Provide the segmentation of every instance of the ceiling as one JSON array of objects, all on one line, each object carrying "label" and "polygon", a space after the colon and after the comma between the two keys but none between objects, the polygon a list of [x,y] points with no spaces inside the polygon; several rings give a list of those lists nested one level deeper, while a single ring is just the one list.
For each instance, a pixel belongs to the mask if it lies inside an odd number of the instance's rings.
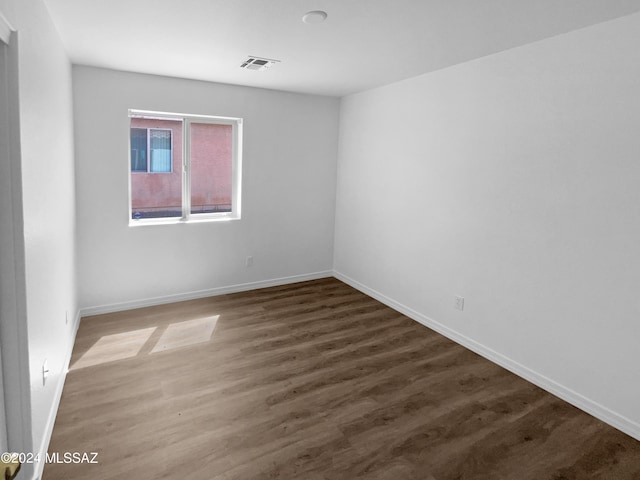
[{"label": "ceiling", "polygon": [[[639,11],[640,0],[45,0],[73,63],[122,70],[323,95],[341,96],[383,85]],[[277,59],[280,63],[265,71],[244,70],[239,67],[248,55]],[[324,23],[308,25],[300,20],[309,10],[325,10],[329,15]]]}]

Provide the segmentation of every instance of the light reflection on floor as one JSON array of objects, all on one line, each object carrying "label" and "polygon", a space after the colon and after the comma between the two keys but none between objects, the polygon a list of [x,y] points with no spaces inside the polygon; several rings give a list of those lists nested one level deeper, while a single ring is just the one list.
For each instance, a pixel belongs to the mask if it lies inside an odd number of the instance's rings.
[{"label": "light reflection on floor", "polygon": [[103,336],[86,352],[73,365],[74,369],[84,368],[112,361],[126,359],[136,356],[154,332],[157,327],[148,328]]},{"label": "light reflection on floor", "polygon": [[[140,354],[164,352],[179,348],[208,342],[212,337],[220,315],[213,315],[169,324],[166,327],[162,325],[136,330],[106,335],[98,339],[78,360],[73,362],[71,369],[79,369],[134,357]],[[153,348],[149,347],[154,343]]]},{"label": "light reflection on floor", "polygon": [[155,353],[191,345],[208,342],[211,338],[215,329],[219,315],[207,317],[187,321],[170,324],[163,333],[161,337],[151,351],[151,353]]}]

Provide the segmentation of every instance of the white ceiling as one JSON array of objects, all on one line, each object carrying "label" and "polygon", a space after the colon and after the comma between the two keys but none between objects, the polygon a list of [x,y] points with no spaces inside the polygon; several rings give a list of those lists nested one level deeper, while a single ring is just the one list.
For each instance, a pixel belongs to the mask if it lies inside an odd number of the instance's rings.
[{"label": "white ceiling", "polygon": [[[340,96],[390,83],[590,25],[640,11],[640,0],[45,0],[73,63],[123,70],[316,94]],[[238,68],[248,55],[279,59],[282,63],[264,71],[249,71]],[[329,18],[322,24],[308,25],[301,21],[302,15],[311,10],[325,10]]]}]

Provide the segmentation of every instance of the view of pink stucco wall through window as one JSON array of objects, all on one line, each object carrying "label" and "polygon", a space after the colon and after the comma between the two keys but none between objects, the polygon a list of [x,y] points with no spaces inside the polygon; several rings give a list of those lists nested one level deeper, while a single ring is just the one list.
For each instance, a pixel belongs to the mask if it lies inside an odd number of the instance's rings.
[{"label": "view of pink stucco wall through window", "polygon": [[[178,217],[182,216],[182,175],[183,171],[182,150],[182,121],[167,119],[131,118],[131,194],[132,218]],[[231,212],[232,176],[232,125],[191,122],[190,128],[191,198],[191,213]]]}]

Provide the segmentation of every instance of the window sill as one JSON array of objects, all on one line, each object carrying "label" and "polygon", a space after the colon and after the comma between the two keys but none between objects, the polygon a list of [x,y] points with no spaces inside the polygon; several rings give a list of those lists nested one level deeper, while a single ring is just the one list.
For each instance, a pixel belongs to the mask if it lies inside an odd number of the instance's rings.
[{"label": "window sill", "polygon": [[240,217],[227,215],[225,216],[207,216],[203,218],[168,218],[129,220],[129,227],[153,226],[160,225],[192,224],[207,223],[226,222],[240,220]]}]

